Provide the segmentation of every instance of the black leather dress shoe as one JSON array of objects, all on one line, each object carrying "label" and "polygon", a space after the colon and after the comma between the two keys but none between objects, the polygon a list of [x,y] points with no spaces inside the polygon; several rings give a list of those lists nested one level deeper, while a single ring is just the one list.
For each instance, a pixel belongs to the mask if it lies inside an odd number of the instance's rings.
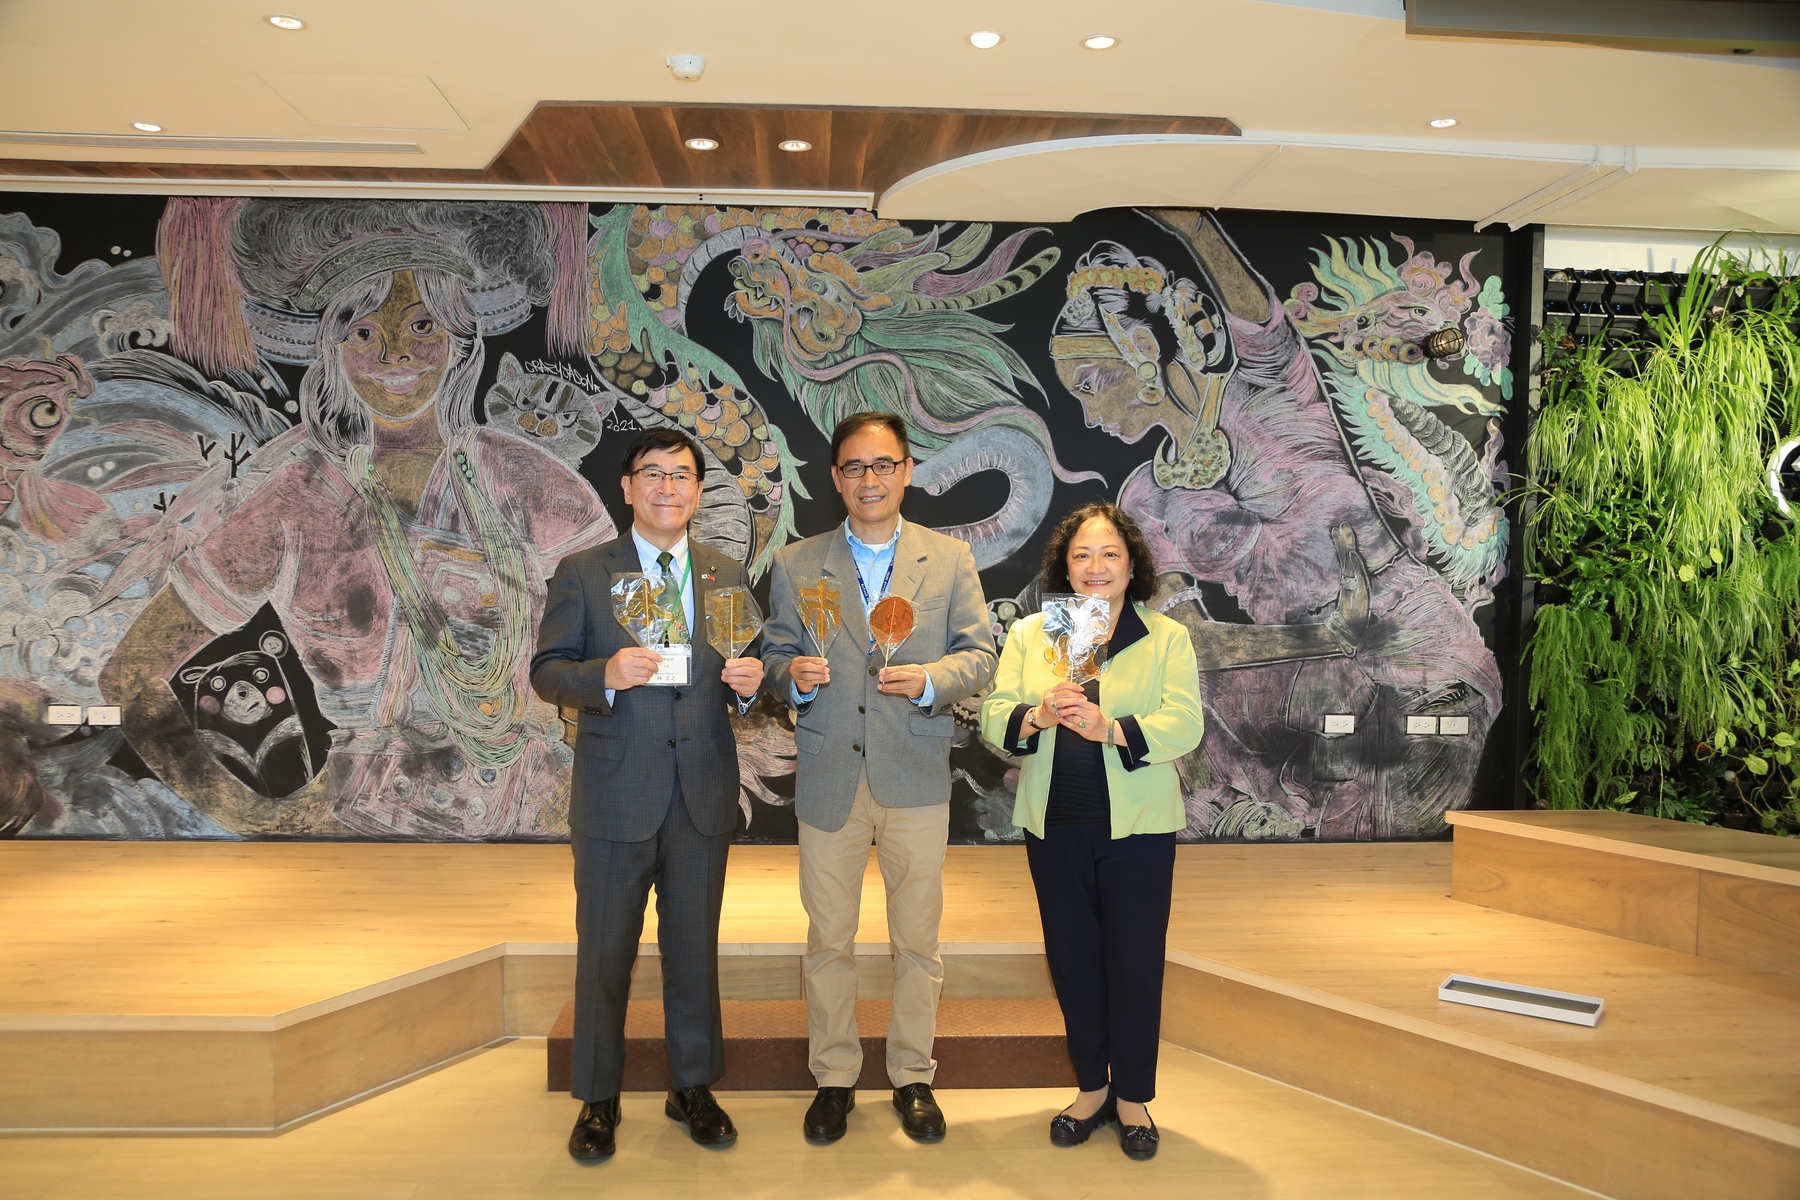
[{"label": "black leather dress shoe", "polygon": [[1053,1145],[1067,1147],[1079,1145],[1087,1141],[1095,1130],[1117,1118],[1116,1099],[1110,1095],[1098,1111],[1088,1118],[1076,1118],[1065,1112],[1053,1117],[1050,1123],[1049,1138]]},{"label": "black leather dress shoe", "polygon": [[841,1139],[847,1131],[847,1115],[855,1108],[855,1092],[850,1087],[820,1087],[806,1113],[803,1126],[806,1139],[811,1143],[828,1144]]},{"label": "black leather dress shoe", "polygon": [[686,1125],[692,1139],[698,1144],[715,1147],[729,1145],[735,1142],[738,1134],[730,1118],[717,1103],[708,1087],[698,1086],[669,1090],[665,1102],[665,1112],[667,1116]]},{"label": "black leather dress shoe", "polygon": [[1137,1160],[1146,1160],[1154,1158],[1158,1150],[1159,1135],[1153,1119],[1146,1112],[1146,1117],[1150,1122],[1149,1126],[1127,1125],[1121,1121],[1120,1130],[1121,1148],[1127,1157]]},{"label": "black leather dress shoe", "polygon": [[915,1083],[894,1089],[893,1104],[900,1115],[904,1132],[916,1141],[935,1142],[943,1139],[946,1132],[945,1118],[933,1095],[931,1084]]},{"label": "black leather dress shoe", "polygon": [[606,1100],[584,1103],[569,1140],[568,1149],[572,1157],[582,1160],[605,1160],[615,1153],[615,1130],[622,1118],[619,1098],[616,1096]]}]

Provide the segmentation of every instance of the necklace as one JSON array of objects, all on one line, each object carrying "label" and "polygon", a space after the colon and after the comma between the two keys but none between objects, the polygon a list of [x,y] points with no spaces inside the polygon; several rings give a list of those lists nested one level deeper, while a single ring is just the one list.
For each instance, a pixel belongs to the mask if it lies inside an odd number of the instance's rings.
[{"label": "necklace", "polygon": [[377,548],[417,652],[422,682],[466,758],[480,767],[503,768],[518,760],[527,746],[521,727],[523,709],[514,678],[527,639],[529,619],[524,557],[514,534],[491,499],[478,487],[468,451],[470,439],[464,434],[446,448],[453,460],[452,487],[472,526],[473,542],[495,575],[501,603],[500,626],[485,653],[473,660],[462,653],[441,604],[430,594],[408,540],[398,508],[387,488],[373,477],[366,446],[353,447],[347,457],[350,478],[374,515]]}]

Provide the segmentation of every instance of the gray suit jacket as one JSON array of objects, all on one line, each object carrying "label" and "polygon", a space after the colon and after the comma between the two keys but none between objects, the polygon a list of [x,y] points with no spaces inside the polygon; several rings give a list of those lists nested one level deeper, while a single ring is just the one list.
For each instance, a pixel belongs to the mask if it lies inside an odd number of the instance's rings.
[{"label": "gray suit jacket", "polygon": [[874,676],[882,661],[879,651],[869,656],[870,636],[844,527],[785,547],[774,560],[768,621],[764,633],[765,687],[784,704],[792,704],[790,664],[793,657],[816,654],[798,615],[797,590],[825,577],[840,591],[843,625],[828,655],[832,679],[797,717],[797,818],[816,828],[832,832],[845,825],[864,765],[875,799],[886,807],[911,807],[949,802],[951,778],[948,758],[955,730],[951,706],[989,685],[997,663],[984,596],[968,544],[907,521],[901,530],[889,594],[910,599],[917,615],[915,631],[893,656],[893,664],[924,664],[934,689],[934,705],[926,711],[904,697],[878,693]]},{"label": "gray suit jacket", "polygon": [[564,558],[550,583],[530,680],[536,693],[549,703],[580,710],[570,806],[571,835],[627,842],[643,841],[657,834],[678,780],[691,821],[702,834],[731,833],[738,818],[739,771],[729,713],[736,707],[731,691],[720,679],[724,661],[704,638],[705,593],[714,588],[749,584],[741,565],[690,538],[696,623],[691,680],[687,687],[643,686],[617,691],[613,705],[606,701],[605,669],[613,654],[636,643],[614,616],[610,591],[615,576],[642,570],[631,535]]}]

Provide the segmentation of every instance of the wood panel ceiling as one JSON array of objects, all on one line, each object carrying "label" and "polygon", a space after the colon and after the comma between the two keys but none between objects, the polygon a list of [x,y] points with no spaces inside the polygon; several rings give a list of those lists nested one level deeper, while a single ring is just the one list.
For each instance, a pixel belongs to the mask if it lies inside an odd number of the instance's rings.
[{"label": "wood panel ceiling", "polygon": [[[99,179],[392,182],[398,184],[494,184],[621,188],[736,189],[881,192],[898,180],[927,166],[983,151],[1065,138],[1139,134],[1239,135],[1238,127],[1225,118],[924,109],[669,105],[546,102],[538,104],[489,165],[477,171],[395,167],[243,165],[0,159],[0,175],[41,176],[46,174]],[[717,140],[717,150],[690,150],[684,142],[697,136]],[[804,139],[813,149],[798,153],[779,150],[780,141]]]}]

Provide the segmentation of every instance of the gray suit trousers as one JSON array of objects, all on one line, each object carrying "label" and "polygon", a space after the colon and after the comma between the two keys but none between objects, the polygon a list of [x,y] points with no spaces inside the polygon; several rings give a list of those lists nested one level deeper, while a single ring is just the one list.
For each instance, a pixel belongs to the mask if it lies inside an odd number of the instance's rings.
[{"label": "gray suit trousers", "polygon": [[632,843],[578,835],[573,838],[578,941],[572,1095],[583,1101],[600,1101],[620,1094],[623,1075],[626,1007],[649,891],[656,889],[666,1048],[672,1087],[708,1086],[722,1076],[725,1066],[717,974],[718,923],[731,833],[705,835],[693,827],[678,783],[662,824],[652,838]]}]

